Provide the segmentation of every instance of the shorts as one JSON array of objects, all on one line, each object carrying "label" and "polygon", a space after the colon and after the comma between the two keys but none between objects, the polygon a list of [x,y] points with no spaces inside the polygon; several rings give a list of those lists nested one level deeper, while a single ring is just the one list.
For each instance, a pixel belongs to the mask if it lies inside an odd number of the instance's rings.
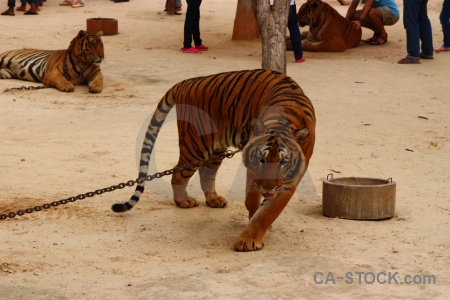
[{"label": "shorts", "polygon": [[393,25],[398,22],[399,18],[394,15],[390,10],[388,7],[384,6],[380,7],[377,8],[381,11],[383,18],[383,25],[387,25],[388,26]]},{"label": "shorts", "polygon": [[[388,26],[393,25],[398,22],[399,18],[394,15],[389,9],[387,6],[381,6],[383,7],[378,7],[373,9],[378,9],[381,11],[383,20],[383,25],[384,25]],[[373,24],[367,16],[364,21],[367,23]],[[359,10],[360,13],[363,10]]]}]

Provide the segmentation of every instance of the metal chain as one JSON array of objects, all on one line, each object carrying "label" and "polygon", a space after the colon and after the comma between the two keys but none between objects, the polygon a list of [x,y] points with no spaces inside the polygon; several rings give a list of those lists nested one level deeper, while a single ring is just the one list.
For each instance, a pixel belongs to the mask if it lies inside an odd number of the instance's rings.
[{"label": "metal chain", "polygon": [[156,178],[160,178],[164,176],[171,175],[174,173],[197,168],[201,166],[205,163],[220,160],[227,158],[231,158],[241,150],[230,151],[232,150],[227,150],[226,152],[212,156],[207,159],[201,160],[160,172],[155,173],[142,178],[139,178],[120,183],[106,188],[100,189],[64,199],[41,205],[4,214],[0,214],[0,220],[3,220],[16,217],[17,215],[22,216],[22,215],[40,211],[44,209],[47,209],[79,200],[96,196],[104,193],[111,192],[117,189],[122,189],[126,187],[130,187],[136,184],[141,184],[147,181],[151,181]]},{"label": "metal chain", "polygon": [[44,85],[42,86],[25,86],[12,88],[8,88],[3,91],[6,92],[7,92],[15,90],[34,90],[50,88],[52,87],[49,85]]}]

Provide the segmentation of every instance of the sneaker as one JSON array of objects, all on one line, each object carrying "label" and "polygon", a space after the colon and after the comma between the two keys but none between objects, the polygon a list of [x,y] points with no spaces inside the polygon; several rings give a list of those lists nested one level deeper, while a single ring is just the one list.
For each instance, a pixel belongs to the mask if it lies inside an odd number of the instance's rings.
[{"label": "sneaker", "polygon": [[201,46],[195,46],[195,49],[197,49],[201,51],[207,51],[209,48],[208,47],[204,45],[199,45]]},{"label": "sneaker", "polygon": [[305,61],[305,58],[303,57],[299,58],[301,59],[295,60],[295,63],[300,63]]},{"label": "sneaker", "polygon": [[201,51],[201,50],[191,47],[189,48],[181,48],[180,52],[181,50],[184,53],[200,53]]}]

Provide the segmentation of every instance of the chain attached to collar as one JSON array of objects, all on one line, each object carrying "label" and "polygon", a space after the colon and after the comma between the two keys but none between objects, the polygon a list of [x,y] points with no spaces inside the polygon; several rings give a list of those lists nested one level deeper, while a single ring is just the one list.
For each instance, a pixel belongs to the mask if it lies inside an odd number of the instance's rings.
[{"label": "chain attached to collar", "polygon": [[228,158],[232,158],[237,153],[241,151],[239,150],[232,151],[227,149],[224,153],[213,155],[207,159],[201,160],[177,167],[161,172],[154,173],[143,178],[139,178],[120,183],[106,188],[100,189],[75,196],[30,208],[22,209],[17,211],[4,214],[0,214],[0,220],[4,220],[9,218],[13,218],[17,216],[21,216],[53,207],[73,202],[105,193],[115,191],[113,190],[134,186],[136,183],[141,184],[147,181],[151,181],[156,178],[160,178],[164,176],[171,175],[177,172],[181,172],[185,170],[189,170],[197,168],[208,162],[211,162]]}]

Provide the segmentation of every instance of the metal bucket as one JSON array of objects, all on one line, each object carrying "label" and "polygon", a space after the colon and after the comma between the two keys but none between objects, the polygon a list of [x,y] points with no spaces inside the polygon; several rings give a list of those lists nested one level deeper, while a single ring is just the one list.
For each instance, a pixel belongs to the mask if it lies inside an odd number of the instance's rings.
[{"label": "metal bucket", "polygon": [[336,217],[345,219],[362,220],[377,220],[391,218],[395,216],[396,183],[392,181],[392,178],[386,179],[351,177],[338,178],[334,179],[332,174],[329,174],[323,182],[323,214],[328,217]]},{"label": "metal bucket", "polygon": [[103,35],[114,35],[118,34],[118,22],[116,19],[108,18],[89,18],[91,19],[87,19],[87,31],[93,33],[101,31],[103,32]]}]

